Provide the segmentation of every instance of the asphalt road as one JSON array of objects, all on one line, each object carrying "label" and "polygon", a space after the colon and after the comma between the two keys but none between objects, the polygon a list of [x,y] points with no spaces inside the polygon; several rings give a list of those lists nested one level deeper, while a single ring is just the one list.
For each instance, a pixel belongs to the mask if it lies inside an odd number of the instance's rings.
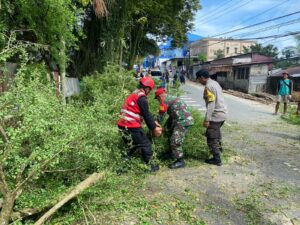
[{"label": "asphalt road", "polygon": [[[234,122],[246,124],[249,123],[254,124],[252,123],[258,124],[268,122],[275,122],[279,117],[272,115],[274,111],[274,105],[265,105],[261,103],[240,98],[224,93],[225,100],[228,110],[228,117],[227,122]],[[188,105],[195,108],[204,113],[205,113],[206,109],[205,103],[203,97],[204,86],[187,80],[187,84],[181,86],[184,93],[181,97]]]}]

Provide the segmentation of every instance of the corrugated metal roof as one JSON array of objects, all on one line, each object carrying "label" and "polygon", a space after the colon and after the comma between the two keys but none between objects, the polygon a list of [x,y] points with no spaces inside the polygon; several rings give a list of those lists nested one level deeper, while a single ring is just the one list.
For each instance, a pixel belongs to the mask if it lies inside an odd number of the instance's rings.
[{"label": "corrugated metal roof", "polygon": [[278,77],[283,75],[281,74],[285,71],[288,72],[290,76],[294,77],[298,77],[299,74],[300,76],[300,66],[295,66],[297,67],[292,67],[282,70],[279,71],[275,73],[270,75],[272,77]]}]

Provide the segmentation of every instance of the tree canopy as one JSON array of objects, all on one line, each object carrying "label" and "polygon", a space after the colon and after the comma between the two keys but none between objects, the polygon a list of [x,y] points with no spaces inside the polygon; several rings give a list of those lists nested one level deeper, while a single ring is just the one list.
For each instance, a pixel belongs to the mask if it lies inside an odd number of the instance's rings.
[{"label": "tree canopy", "polygon": [[17,39],[27,42],[39,43],[48,46],[47,50],[30,53],[35,57],[43,60],[49,65],[54,63],[64,68],[68,62],[68,71],[80,77],[96,70],[103,69],[107,63],[126,63],[130,69],[138,59],[148,54],[158,54],[159,50],[156,42],[166,36],[173,38],[173,46],[180,46],[186,42],[186,32],[192,29],[194,14],[200,7],[198,0],[119,0],[47,0],[35,1],[9,0],[2,3],[0,17],[0,48],[4,47],[8,40],[9,33],[18,29]]},{"label": "tree canopy", "polygon": [[272,57],[272,58],[277,59],[279,52],[278,53],[278,48],[271,44],[267,45],[268,46],[264,46],[261,44],[257,44],[250,46],[250,48],[243,47],[244,49],[243,48],[244,53],[250,53],[250,52]]}]

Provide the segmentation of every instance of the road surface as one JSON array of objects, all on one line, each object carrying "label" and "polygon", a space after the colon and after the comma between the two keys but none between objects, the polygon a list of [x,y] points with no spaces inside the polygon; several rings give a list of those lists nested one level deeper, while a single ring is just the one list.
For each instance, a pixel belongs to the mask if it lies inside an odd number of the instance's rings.
[{"label": "road surface", "polygon": [[[227,94],[224,94],[226,104],[229,112],[228,115],[228,122],[236,122],[245,124],[249,123],[253,123],[275,122],[279,118],[273,115],[275,106],[271,105],[265,105],[261,103],[244,99]],[[204,86],[193,82],[187,81],[186,85],[181,86],[184,93],[182,97],[181,97],[188,105],[193,107],[199,110],[204,113],[206,110],[205,104],[203,98],[203,94]]]}]

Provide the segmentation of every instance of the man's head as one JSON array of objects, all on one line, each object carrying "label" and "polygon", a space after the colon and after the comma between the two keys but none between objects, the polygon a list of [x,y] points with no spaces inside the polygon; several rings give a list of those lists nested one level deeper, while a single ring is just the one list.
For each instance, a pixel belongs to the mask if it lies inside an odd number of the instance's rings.
[{"label": "man's head", "polygon": [[290,74],[286,71],[285,70],[282,74],[283,79],[288,79],[289,75]]},{"label": "man's head", "polygon": [[197,81],[203,85],[206,85],[208,79],[210,78],[208,70],[204,69],[199,70],[196,74],[196,77]]},{"label": "man's head", "polygon": [[155,93],[155,99],[156,99],[160,102],[162,102],[164,97],[166,93],[166,90],[163,88],[158,88]]},{"label": "man's head", "polygon": [[140,79],[140,88],[144,90],[144,91],[147,96],[150,92],[150,91],[154,89],[155,84],[152,78],[150,77],[144,77]]}]

